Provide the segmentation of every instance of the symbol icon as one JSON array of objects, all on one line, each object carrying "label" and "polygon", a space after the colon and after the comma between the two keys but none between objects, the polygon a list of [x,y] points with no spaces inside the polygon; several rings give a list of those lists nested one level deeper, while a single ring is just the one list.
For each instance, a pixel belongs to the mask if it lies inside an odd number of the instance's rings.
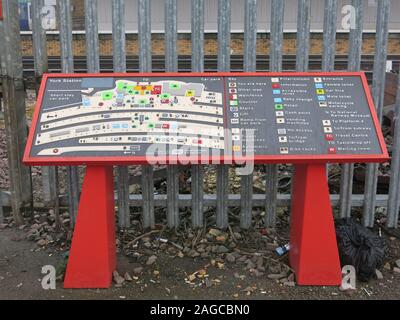
[{"label": "symbol icon", "polygon": [[326,134],[325,137],[326,140],[329,141],[333,141],[334,139],[334,138],[333,134]]},{"label": "symbol icon", "polygon": [[326,99],[326,97],[322,95],[318,95],[317,98],[318,96],[318,100],[323,101],[327,100]]},{"label": "symbol icon", "polygon": [[336,152],[336,148],[334,147],[329,147],[328,149],[328,153],[333,154],[337,153]]},{"label": "symbol icon", "polygon": [[279,136],[279,138],[278,138],[280,143],[286,143],[287,141],[287,137],[285,136]]},{"label": "symbol icon", "polygon": [[191,97],[195,95],[195,94],[194,90],[186,90],[185,95],[187,97]]},{"label": "symbol icon", "polygon": [[281,104],[275,104],[275,109],[278,110],[282,110],[283,109],[283,105]]},{"label": "symbol icon", "polygon": [[327,107],[327,102],[324,102],[320,101],[319,103],[319,107]]},{"label": "symbol icon", "polygon": [[236,83],[232,82],[230,82],[229,85],[229,87],[236,87]]},{"label": "symbol icon", "polygon": [[314,82],[318,83],[322,82],[322,78],[318,77],[316,77],[315,79],[314,77]]},{"label": "symbol icon", "polygon": [[230,88],[229,91],[229,93],[237,93],[237,89],[233,88]]},{"label": "symbol icon", "polygon": [[316,93],[321,95],[325,94],[325,90],[323,89],[318,89],[317,88]]},{"label": "symbol icon", "polygon": [[274,102],[277,103],[281,103],[282,102],[282,98],[274,98]]},{"label": "symbol icon", "polygon": [[275,83],[279,82],[279,78],[271,78],[271,82]]},{"label": "symbol icon", "polygon": [[315,83],[315,88],[318,89],[323,89],[323,84],[321,83]]},{"label": "symbol icon", "polygon": [[272,89],[273,88],[275,89],[280,88],[280,84],[278,83],[273,83],[272,85]]},{"label": "symbol icon", "polygon": [[239,123],[239,119],[235,118],[236,119],[231,119],[231,123],[234,124],[235,124]]},{"label": "symbol icon", "polygon": [[287,147],[281,147],[280,149],[280,153],[283,154],[288,154],[289,152],[289,148]]},{"label": "symbol icon", "polygon": [[238,107],[230,107],[230,111],[235,112],[239,111],[238,110]]},{"label": "symbol icon", "polygon": [[331,121],[329,120],[322,120],[323,126],[330,126],[331,125]]},{"label": "symbol icon", "polygon": [[284,112],[282,111],[276,111],[276,116],[281,117],[279,116],[284,116]]},{"label": "symbol icon", "polygon": [[274,89],[273,92],[273,94],[280,94],[281,92],[282,91],[278,89]]},{"label": "symbol icon", "polygon": [[332,133],[332,127],[324,127],[324,133]]},{"label": "symbol icon", "polygon": [[232,139],[233,141],[237,141],[240,140],[240,136],[238,135],[232,135]]},{"label": "symbol icon", "polygon": [[286,134],[286,129],[284,128],[278,128],[278,134],[282,134],[282,135]]},{"label": "symbol icon", "polygon": [[237,94],[231,94],[230,96],[230,100],[237,100]]},{"label": "symbol icon", "polygon": [[236,151],[240,151],[240,146],[235,145],[235,146],[232,147],[233,151],[238,152]]},{"label": "symbol icon", "polygon": [[231,130],[233,134],[239,134],[240,132],[240,128],[232,128]]},{"label": "symbol icon", "polygon": [[281,124],[285,123],[285,122],[284,118],[277,118],[276,121],[277,124]]}]

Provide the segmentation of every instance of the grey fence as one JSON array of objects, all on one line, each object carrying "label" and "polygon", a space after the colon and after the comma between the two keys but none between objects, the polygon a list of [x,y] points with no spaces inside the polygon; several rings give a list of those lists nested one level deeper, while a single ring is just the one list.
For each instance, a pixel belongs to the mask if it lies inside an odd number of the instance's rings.
[{"label": "grey fence", "polygon": [[[216,225],[222,229],[229,225],[228,212],[229,207],[240,207],[240,224],[242,228],[251,228],[253,207],[265,207],[265,226],[275,227],[277,207],[290,205],[290,194],[278,194],[278,165],[266,165],[266,193],[253,195],[253,175],[241,176],[241,194],[229,194],[229,165],[216,165],[216,194],[205,194],[203,187],[204,165],[191,165],[191,194],[179,194],[179,165],[168,165],[166,174],[167,194],[154,194],[154,168],[149,165],[142,165],[141,194],[131,194],[129,188],[131,179],[127,165],[117,167],[116,184],[119,228],[130,227],[130,207],[142,207],[142,224],[146,228],[155,226],[155,207],[166,207],[168,228],[177,228],[180,223],[179,207],[191,207],[192,227],[201,227],[204,223],[203,215],[206,207],[216,207]],[[4,18],[0,23],[2,78],[4,102],[4,118],[6,130],[11,186],[10,197],[6,197],[7,192],[3,192],[0,201],[9,202],[17,222],[22,222],[21,210],[32,202],[32,190],[30,169],[22,165],[21,160],[27,133],[17,0],[2,0]],[[391,165],[391,174],[388,194],[377,194],[378,164],[368,164],[366,172],[364,194],[353,194],[353,164],[341,165],[340,194],[331,195],[332,204],[339,208],[339,217],[350,217],[354,207],[363,207],[363,224],[372,228],[377,207],[387,207],[387,227],[397,227],[400,202],[400,126],[396,125],[394,130]],[[382,121],[390,5],[390,0],[378,1],[376,9],[376,41],[372,85],[372,93],[379,117]],[[55,167],[42,167],[43,203],[58,214],[60,205],[59,178],[65,171],[67,186],[68,205],[72,223],[76,217],[79,195],[79,168],[69,167],[62,171]],[[109,3],[112,14],[113,66],[116,72],[126,72],[125,15],[125,0],[114,0]],[[283,27],[285,8],[289,0],[272,0],[270,11],[271,17],[269,58],[271,71],[280,71],[282,67]],[[337,19],[337,13],[341,12],[337,0],[324,0],[324,13],[322,71],[334,71]],[[310,0],[298,0],[296,51],[296,71],[307,71],[310,41],[311,5]],[[57,3],[59,38],[61,51],[62,71],[66,73],[74,73],[72,43],[71,0],[62,0]],[[257,0],[243,0],[244,22],[244,50],[243,55],[244,71],[256,71],[257,17]],[[137,6],[138,24],[139,54],[140,72],[152,72],[151,37],[151,21],[150,0],[138,0]],[[192,71],[204,71],[204,22],[205,0],[191,0],[191,29]],[[348,71],[360,71],[360,66],[363,31],[363,0],[351,0],[349,37]],[[85,0],[85,20],[87,67],[88,72],[99,72],[99,49],[97,0]],[[218,0],[218,71],[230,71],[231,0]],[[177,0],[164,0],[165,24],[165,71],[178,71],[177,36]],[[33,47],[37,84],[47,69],[46,33],[41,24],[43,0],[34,0],[32,6]],[[400,115],[400,94],[398,94],[395,106],[395,120]]]}]

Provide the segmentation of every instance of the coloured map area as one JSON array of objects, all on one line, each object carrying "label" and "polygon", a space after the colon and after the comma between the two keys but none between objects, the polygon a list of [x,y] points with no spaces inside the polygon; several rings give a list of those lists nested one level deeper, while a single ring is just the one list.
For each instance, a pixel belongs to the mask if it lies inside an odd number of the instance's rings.
[{"label": "coloured map area", "polygon": [[[202,82],[196,82],[192,78],[175,80],[165,79],[146,81],[142,79],[115,79],[111,78],[61,79],[49,79],[40,117],[40,126],[35,134],[34,148],[39,156],[69,155],[74,154],[105,154],[144,155],[150,144],[160,144],[168,148],[159,148],[158,153],[172,154],[182,152],[193,154],[204,152],[208,149],[224,150],[223,86],[220,79],[202,79]],[[71,103],[74,99],[79,102]]]}]

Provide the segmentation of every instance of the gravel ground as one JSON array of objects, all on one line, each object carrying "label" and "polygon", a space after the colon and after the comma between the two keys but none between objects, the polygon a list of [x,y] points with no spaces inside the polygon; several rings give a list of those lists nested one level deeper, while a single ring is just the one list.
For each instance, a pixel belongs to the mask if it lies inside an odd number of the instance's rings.
[{"label": "gravel ground", "polygon": [[[356,289],[343,292],[336,287],[295,286],[294,276],[288,266],[287,255],[279,257],[273,249],[287,242],[288,232],[284,213],[280,216],[277,231],[259,228],[244,232],[235,227],[225,231],[212,228],[179,230],[177,233],[163,229],[161,225],[157,225],[158,229],[144,234],[136,215],[133,215],[132,228],[117,233],[118,264],[112,287],[107,290],[80,289],[74,290],[62,288],[62,278],[66,263],[65,254],[69,249],[71,233],[68,227],[68,213],[60,217],[64,219],[61,230],[55,227],[55,218],[52,212],[42,212],[26,219],[26,224],[17,228],[11,218],[6,218],[6,223],[0,225],[0,299],[249,299],[400,299],[400,274],[396,269],[396,262],[400,256],[400,241],[397,233],[389,235],[377,227],[373,232],[381,232],[390,248],[384,266],[380,269],[384,279],[373,279],[368,282],[357,282]],[[42,265],[56,265],[58,277],[57,290],[42,290],[40,283]],[[165,243],[160,238],[170,240]],[[214,218],[210,215],[209,222]]]}]

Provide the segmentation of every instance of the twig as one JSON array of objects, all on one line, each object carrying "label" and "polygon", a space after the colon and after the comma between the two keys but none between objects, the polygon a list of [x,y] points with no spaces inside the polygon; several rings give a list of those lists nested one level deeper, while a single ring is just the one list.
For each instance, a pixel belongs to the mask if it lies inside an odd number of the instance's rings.
[{"label": "twig", "polygon": [[232,238],[235,243],[237,243],[237,240],[230,225],[228,223],[228,228],[230,232]]},{"label": "twig", "polygon": [[148,236],[155,233],[162,233],[164,229],[165,228],[157,230],[152,230],[137,237],[131,241],[126,244],[125,246],[129,246],[133,245],[139,240],[144,237]]}]

